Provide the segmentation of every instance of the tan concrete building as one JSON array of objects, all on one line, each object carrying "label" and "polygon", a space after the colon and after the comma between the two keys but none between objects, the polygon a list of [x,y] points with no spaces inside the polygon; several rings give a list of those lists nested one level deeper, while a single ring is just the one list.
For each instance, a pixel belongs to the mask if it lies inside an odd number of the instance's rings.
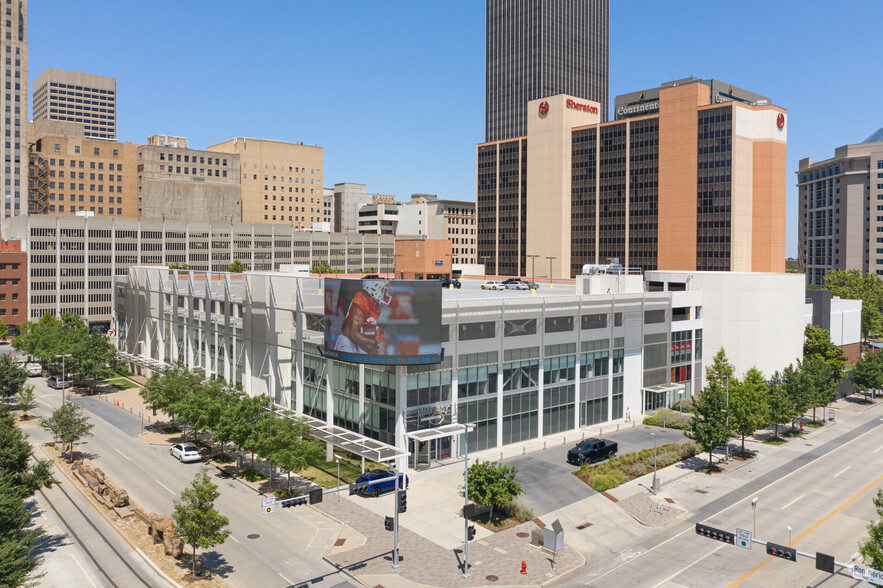
[{"label": "tan concrete building", "polygon": [[162,218],[194,222],[240,222],[242,214],[240,182],[240,162],[239,155],[189,149],[186,138],[155,135],[148,138],[148,143],[137,148],[137,172],[138,216],[142,218]]},{"label": "tan concrete building", "polygon": [[135,217],[137,213],[136,190],[136,159],[138,144],[88,138],[83,135],[83,124],[40,120],[29,125],[33,141],[29,154],[28,185],[28,208],[31,214],[74,215],[78,213],[94,216],[121,217]]},{"label": "tan concrete building", "polygon": [[799,230],[798,236],[800,268],[804,270],[807,285],[822,286],[828,271],[854,269],[883,276],[883,129],[879,129],[861,143],[841,146],[835,149],[834,157],[820,161],[809,158],[800,159],[797,173]]},{"label": "tan concrete building", "polygon": [[548,268],[551,261],[553,278],[566,278],[580,273],[583,264],[604,264],[615,258],[630,268],[684,270],[783,272],[785,259],[786,111],[764,101],[752,102],[734,97],[714,101],[708,80],[690,79],[659,87],[658,112],[601,124],[599,104],[562,95],[531,101],[528,106],[528,136],[477,145],[477,214],[478,262],[486,263],[488,274],[526,276],[529,258]]},{"label": "tan concrete building", "polygon": [[0,105],[4,112],[0,122],[3,138],[0,142],[0,158],[4,163],[0,168],[0,178],[2,206],[1,218],[28,214],[26,182],[28,167],[28,90],[29,86],[28,69],[27,14],[28,0],[20,0],[13,3],[7,3],[5,17],[0,20],[0,50],[6,57],[0,61],[0,69],[6,84],[6,90],[0,94]]},{"label": "tan concrete building", "polygon": [[435,194],[412,194],[410,202],[399,205],[398,236],[418,235],[433,239],[447,239],[452,243],[453,264],[476,264],[476,235],[475,202],[439,199]]},{"label": "tan concrete building", "polygon": [[238,137],[208,147],[209,152],[237,154],[240,158],[242,223],[283,223],[299,228],[311,228],[315,222],[323,222],[323,147],[259,139]]},{"label": "tan concrete building", "polygon": [[112,140],[116,138],[116,78],[50,68],[42,73],[34,82],[33,101],[33,120],[47,120],[83,123],[84,136]]}]

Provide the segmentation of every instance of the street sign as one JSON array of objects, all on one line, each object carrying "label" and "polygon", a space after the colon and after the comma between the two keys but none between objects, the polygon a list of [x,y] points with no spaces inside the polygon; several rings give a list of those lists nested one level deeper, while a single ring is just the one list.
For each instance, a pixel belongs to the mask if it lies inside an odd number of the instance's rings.
[{"label": "street sign", "polygon": [[853,564],[852,575],[853,578],[866,581],[875,584],[883,584],[883,572],[857,564]]},{"label": "street sign", "polygon": [[743,548],[750,550],[752,541],[752,535],[750,531],[745,530],[737,528],[736,537],[736,545]]},{"label": "street sign", "polygon": [[275,512],[275,503],[276,501],[274,497],[266,497],[262,499],[262,514],[271,514]]}]

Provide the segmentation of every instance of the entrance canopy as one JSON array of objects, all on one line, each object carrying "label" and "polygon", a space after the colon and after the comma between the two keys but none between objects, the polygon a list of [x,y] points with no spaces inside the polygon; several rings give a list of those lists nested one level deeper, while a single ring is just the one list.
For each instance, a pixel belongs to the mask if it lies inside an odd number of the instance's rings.
[{"label": "entrance canopy", "polygon": [[[305,421],[313,428],[312,436],[320,440],[364,458],[378,463],[390,461],[400,457],[407,457],[409,452],[349,430],[306,415],[297,415],[292,418]],[[280,416],[285,416],[284,411],[275,411]]]},{"label": "entrance canopy", "polygon": [[418,441],[427,441],[452,436],[460,433],[464,431],[464,428],[462,424],[450,424],[433,428],[425,429],[406,433],[406,437]]},{"label": "entrance canopy", "polygon": [[141,355],[135,355],[124,352],[118,351],[116,355],[120,360],[134,364],[153,371],[163,373],[169,366],[165,363],[155,359]]},{"label": "entrance canopy", "polygon": [[682,391],[685,389],[685,384],[680,384],[671,383],[667,384],[663,384],[645,387],[641,390],[646,393],[660,394],[664,394],[673,392]]},{"label": "entrance canopy", "polygon": [[671,399],[675,393],[683,394],[686,388],[684,384],[669,383],[643,387],[642,390],[642,403],[644,411],[652,411],[662,407],[669,407],[671,404]]}]

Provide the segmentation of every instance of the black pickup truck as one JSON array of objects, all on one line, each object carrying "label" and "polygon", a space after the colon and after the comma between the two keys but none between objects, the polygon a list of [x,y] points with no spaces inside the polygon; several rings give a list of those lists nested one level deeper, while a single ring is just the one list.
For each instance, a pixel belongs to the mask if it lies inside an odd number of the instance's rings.
[{"label": "black pickup truck", "polygon": [[594,438],[590,438],[579,442],[573,448],[568,451],[567,458],[567,462],[572,464],[579,465],[585,463],[590,463],[601,460],[614,457],[618,450],[618,444],[612,441]]}]

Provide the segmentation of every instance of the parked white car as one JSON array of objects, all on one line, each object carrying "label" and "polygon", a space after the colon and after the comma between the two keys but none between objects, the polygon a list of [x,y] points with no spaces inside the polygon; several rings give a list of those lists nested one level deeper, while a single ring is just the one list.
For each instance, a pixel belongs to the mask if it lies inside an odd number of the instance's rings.
[{"label": "parked white car", "polygon": [[505,290],[506,286],[501,281],[497,280],[488,280],[481,285],[481,289],[488,290]]},{"label": "parked white car", "polygon": [[194,443],[184,443],[180,444],[175,444],[170,447],[170,456],[177,458],[180,462],[202,461],[202,457],[200,452]]},{"label": "parked white car", "polygon": [[42,366],[38,363],[29,363],[24,366],[24,368],[29,376],[42,376]]},{"label": "parked white car", "polygon": [[520,281],[517,281],[506,284],[506,289],[515,290],[528,290],[530,289],[527,283]]}]

